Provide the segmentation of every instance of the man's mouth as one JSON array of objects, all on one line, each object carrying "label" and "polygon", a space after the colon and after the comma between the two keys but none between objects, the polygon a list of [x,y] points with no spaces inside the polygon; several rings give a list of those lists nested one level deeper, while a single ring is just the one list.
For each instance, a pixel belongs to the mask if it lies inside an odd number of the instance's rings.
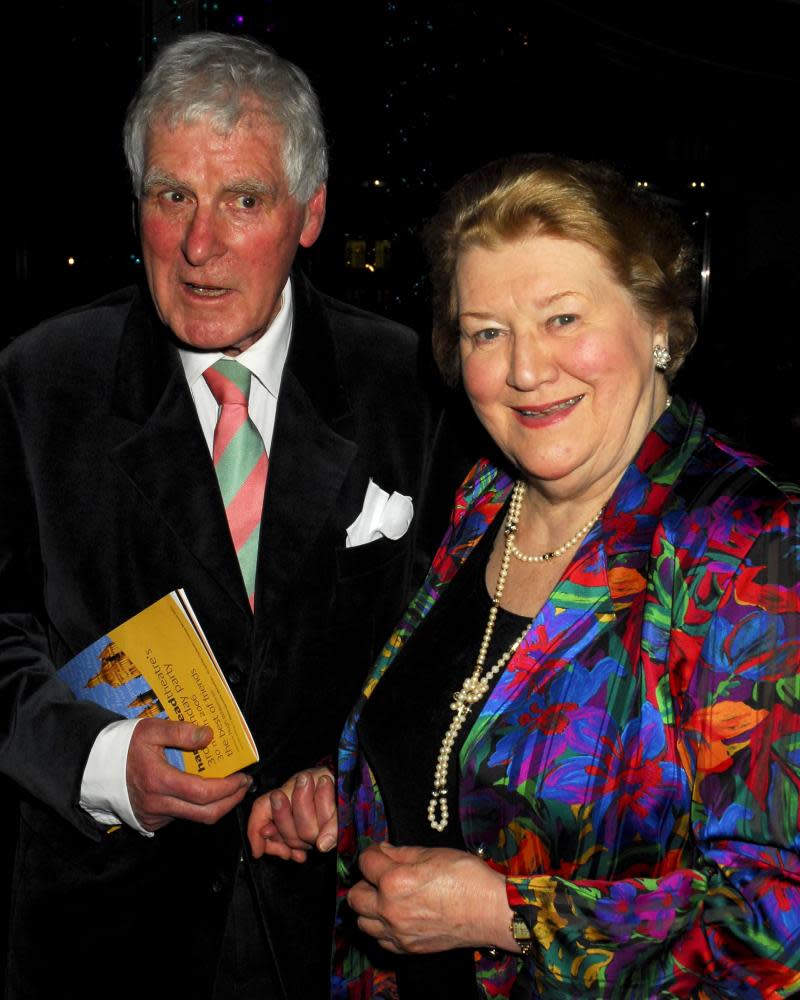
[{"label": "man's mouth", "polygon": [[215,286],[207,286],[189,282],[185,282],[186,287],[194,294],[199,296],[212,298],[224,296],[229,290],[228,288]]},{"label": "man's mouth", "polygon": [[516,411],[525,417],[542,418],[572,407],[576,405],[584,398],[584,393],[580,395],[556,402],[543,407],[529,408],[515,407]]}]

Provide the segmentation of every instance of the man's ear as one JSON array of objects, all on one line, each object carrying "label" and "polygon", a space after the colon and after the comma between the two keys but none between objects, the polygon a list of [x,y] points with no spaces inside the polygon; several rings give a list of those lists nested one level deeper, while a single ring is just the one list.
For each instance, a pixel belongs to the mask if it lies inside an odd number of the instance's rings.
[{"label": "man's ear", "polygon": [[140,239],[139,216],[139,199],[134,196],[131,203],[131,209],[132,227],[134,235],[137,241]]},{"label": "man's ear", "polygon": [[299,237],[299,244],[304,247],[310,247],[317,239],[321,231],[324,222],[326,203],[326,186],[323,182],[305,205],[305,222]]}]

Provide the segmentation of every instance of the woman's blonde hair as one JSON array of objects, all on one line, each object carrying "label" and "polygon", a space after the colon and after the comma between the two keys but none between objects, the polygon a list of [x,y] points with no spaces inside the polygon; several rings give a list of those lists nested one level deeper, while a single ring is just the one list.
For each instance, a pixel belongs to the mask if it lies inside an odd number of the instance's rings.
[{"label": "woman's blonde hair", "polygon": [[545,235],[583,242],[602,254],[616,280],[630,292],[642,314],[653,321],[667,319],[671,360],[665,374],[671,379],[695,343],[697,332],[692,308],[696,295],[698,274],[694,247],[677,218],[642,190],[631,186],[615,171],[603,165],[540,154],[526,154],[494,162],[461,179],[446,196],[440,209],[425,229],[424,240],[431,264],[433,304],[433,353],[443,377],[451,386],[458,383],[460,371],[455,273],[459,255],[471,245],[491,248],[530,235]]}]

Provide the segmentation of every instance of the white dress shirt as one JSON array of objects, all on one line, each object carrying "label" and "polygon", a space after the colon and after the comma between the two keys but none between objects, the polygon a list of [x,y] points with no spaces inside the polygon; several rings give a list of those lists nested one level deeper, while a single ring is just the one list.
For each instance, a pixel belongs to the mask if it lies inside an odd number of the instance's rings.
[{"label": "white dress shirt", "polygon": [[[145,835],[152,836],[138,822],[133,812],[128,795],[126,770],[128,749],[133,732],[139,720],[124,719],[110,724],[99,733],[88,757],[81,785],[80,804],[95,820],[108,826],[123,822]],[[293,307],[291,281],[287,280],[278,314],[263,335],[246,350],[234,359],[249,369],[252,375],[248,407],[250,417],[263,439],[268,456],[271,448],[280,385],[291,338]],[[213,455],[213,439],[219,407],[203,376],[204,371],[225,355],[221,352],[203,352],[179,347],[180,357],[209,451]]]}]

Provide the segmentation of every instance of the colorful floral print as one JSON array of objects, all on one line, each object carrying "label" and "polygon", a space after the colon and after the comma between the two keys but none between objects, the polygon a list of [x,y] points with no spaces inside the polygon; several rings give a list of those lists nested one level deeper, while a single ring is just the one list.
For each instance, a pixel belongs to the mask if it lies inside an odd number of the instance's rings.
[{"label": "colorful floral print", "polygon": [[[535,945],[529,958],[476,952],[476,974],[485,997],[764,1000],[800,995],[800,550],[796,497],[769,481],[754,458],[738,452],[706,430],[701,412],[677,400],[656,425],[491,694],[462,746],[459,812],[466,846],[506,875],[509,903],[531,927]],[[393,976],[375,969],[350,936],[343,900],[359,848],[386,835],[380,792],[358,748],[355,729],[363,698],[344,730],[339,763],[341,892],[333,991],[336,997],[393,997]],[[449,529],[428,576],[365,686],[367,698],[398,650],[440,596],[505,502],[511,484],[507,475],[483,460],[459,493]]]}]

